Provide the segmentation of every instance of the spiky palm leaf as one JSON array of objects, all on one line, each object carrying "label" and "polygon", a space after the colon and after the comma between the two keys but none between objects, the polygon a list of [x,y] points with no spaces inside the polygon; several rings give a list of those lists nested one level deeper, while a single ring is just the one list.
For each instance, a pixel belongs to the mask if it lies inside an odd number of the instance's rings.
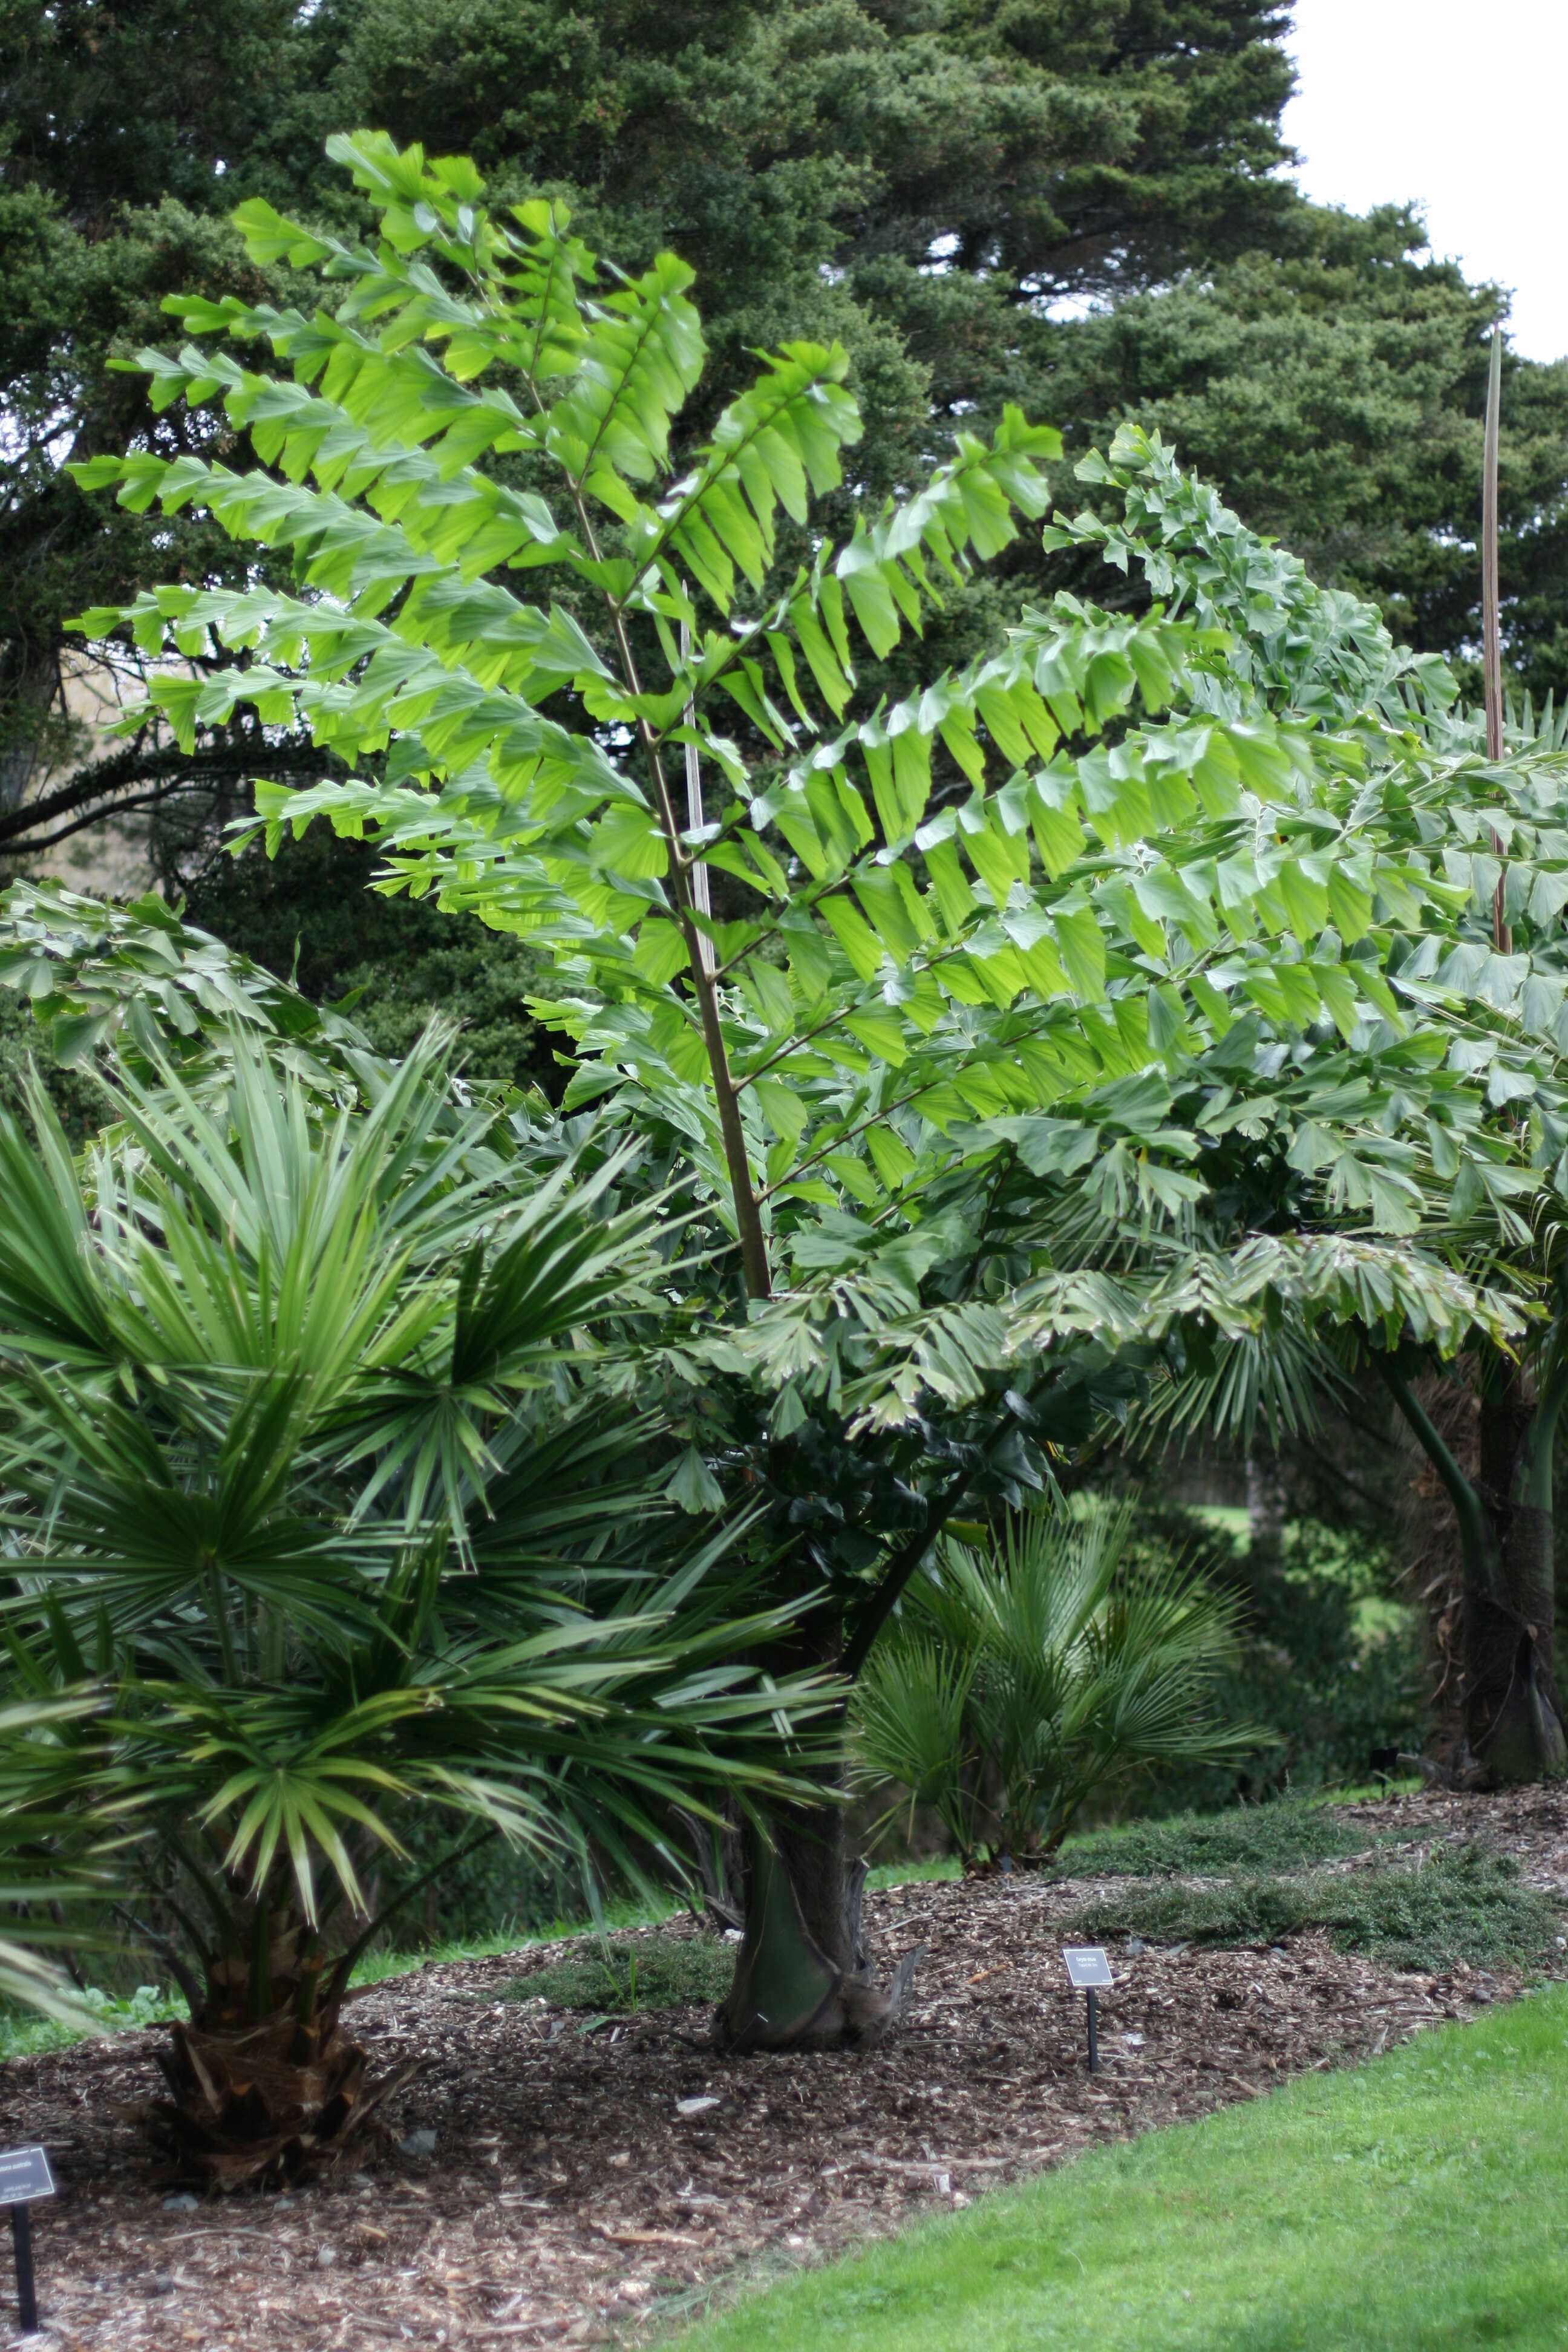
[{"label": "spiky palm leaf", "polygon": [[[400,1865],[395,1809],[413,1800],[537,1851],[605,1849],[630,1867],[661,1839],[668,1812],[724,1788],[791,1789],[788,1718],[815,1702],[807,1686],[773,1688],[735,1664],[767,1629],[728,1570],[726,1538],[702,1539],[637,1476],[647,1419],[607,1426],[578,1380],[647,1300],[647,1213],[606,1211],[617,1162],[521,1186],[484,1148],[484,1119],[452,1121],[443,1045],[429,1038],[366,1110],[322,1105],[307,1083],[235,1035],[226,1099],[195,1094],[173,1069],[122,1084],[116,1130],[79,1176],[40,1089],[31,1097],[39,1147],[0,1120],[0,1383],[14,1591],[4,1605],[14,1646],[40,1685],[97,1689],[91,1725],[65,1754],[0,1735],[0,1780],[121,1823],[194,2004],[172,2065],[172,2141],[225,2178],[336,2141],[367,2114],[360,2061],[335,2026],[348,1961],[322,1962],[323,1936],[339,1912],[365,1923],[369,1864]],[[272,2090],[257,2108],[236,2050],[261,2036]]]},{"label": "spiky palm leaf", "polygon": [[1261,1736],[1251,1727],[1222,1724],[1207,1706],[1207,1685],[1235,1643],[1235,1603],[1180,1569],[1152,1576],[1129,1563],[1131,1510],[1097,1507],[1078,1517],[1060,1508],[1011,1524],[989,1553],[946,1542],[931,1576],[910,1586],[902,1615],[872,1653],[855,1696],[859,1769],[868,1780],[898,1781],[938,1811],[967,1864],[989,1848],[1026,1861],[1054,1850],[1088,1797],[1150,1763],[1217,1761],[1255,1749]]},{"label": "spiky palm leaf", "polygon": [[100,1812],[79,1805],[70,1759],[84,1727],[102,1703],[91,1692],[54,1692],[40,1678],[30,1692],[26,1673],[17,1677],[25,1692],[0,1708],[0,2005],[32,2010],[69,2027],[89,2028],[94,2023],[66,1964],[98,1942],[93,1916],[113,1886],[110,1863],[115,1843],[113,1823]]}]

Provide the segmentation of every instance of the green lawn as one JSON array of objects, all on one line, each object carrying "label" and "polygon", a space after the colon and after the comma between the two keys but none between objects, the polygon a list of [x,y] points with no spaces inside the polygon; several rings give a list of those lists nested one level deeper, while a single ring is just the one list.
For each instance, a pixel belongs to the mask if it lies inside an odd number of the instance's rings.
[{"label": "green lawn", "polygon": [[1000,2192],[819,2272],[791,2280],[678,2339],[684,2352],[1441,2352],[1466,2346],[1568,2347],[1568,1989],[1557,1989],[1434,2034],[1355,2072],[1307,2077],[1268,2098],[1085,2158],[1022,2189]]}]

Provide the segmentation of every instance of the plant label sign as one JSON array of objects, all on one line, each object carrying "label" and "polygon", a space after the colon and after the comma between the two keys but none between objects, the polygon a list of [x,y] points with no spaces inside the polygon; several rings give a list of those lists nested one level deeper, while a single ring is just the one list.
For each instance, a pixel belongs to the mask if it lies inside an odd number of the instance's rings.
[{"label": "plant label sign", "polygon": [[22,2333],[34,2333],[38,2327],[29,2210],[31,2203],[54,2195],[56,2185],[45,2149],[38,2146],[0,2152],[0,2203],[10,2208],[16,2263],[19,2324]]},{"label": "plant label sign", "polygon": [[1086,2009],[1089,2071],[1092,2074],[1099,2072],[1096,2006],[1097,1990],[1111,1988],[1113,1980],[1107,1956],[1102,1948],[1063,1948],[1063,1958],[1071,1985],[1086,1991]]},{"label": "plant label sign", "polygon": [[57,2193],[46,2150],[40,2147],[30,2147],[0,2153],[0,2205],[29,2204]]}]

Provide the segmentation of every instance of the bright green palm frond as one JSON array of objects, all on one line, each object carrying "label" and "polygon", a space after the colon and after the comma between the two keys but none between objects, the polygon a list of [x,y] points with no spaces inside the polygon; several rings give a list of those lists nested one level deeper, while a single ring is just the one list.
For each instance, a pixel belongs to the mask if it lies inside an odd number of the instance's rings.
[{"label": "bright green palm frond", "polygon": [[1079,1516],[1056,1509],[1033,1513],[1011,1520],[1005,1528],[999,1558],[992,1573],[998,1593],[998,1621],[1007,1644],[1022,1656],[1050,1650],[1070,1653],[1101,1606],[1124,1559],[1131,1532],[1131,1507],[1095,1507]]},{"label": "bright green palm frond", "polygon": [[964,1717],[975,1660],[952,1654],[931,1638],[916,1633],[875,1653],[856,1685],[854,1714],[857,1759],[867,1777],[902,1783],[915,1801],[946,1809],[973,1748]]},{"label": "bright green palm frond", "polygon": [[1255,1751],[1268,1736],[1259,1725],[1219,1723],[1208,1701],[1214,1675],[1233,1657],[1240,1628],[1241,1601],[1179,1567],[1134,1573],[1121,1584],[1090,1633],[1091,1670],[1084,1678],[1073,1728],[1109,1755],[1133,1760],[1215,1761]]},{"label": "bright green palm frond", "polygon": [[[975,1794],[994,1819],[996,1838],[1020,1853],[1053,1846],[1088,1796],[1140,1765],[1165,1761],[1223,1761],[1256,1750],[1263,1736],[1255,1727],[1220,1723],[1207,1701],[1214,1676],[1235,1647],[1237,1603],[1183,1569],[1148,1575],[1130,1561],[1132,1506],[1043,1511],[1010,1524],[989,1552],[945,1544],[934,1577],[911,1587],[904,1617],[883,1635],[867,1669],[874,1699],[870,1753],[948,1822],[964,1852],[973,1842],[975,1804],[963,1795],[964,1759],[975,1759]],[[930,1738],[935,1693],[958,1706],[962,1725],[951,1742]],[[900,1756],[920,1781],[897,1769]]]},{"label": "bright green palm frond", "polygon": [[1126,1442],[1134,1459],[1170,1444],[1180,1448],[1209,1436],[1251,1444],[1258,1434],[1272,1445],[1281,1433],[1299,1434],[1319,1427],[1327,1403],[1345,1402],[1350,1391],[1342,1365],[1324,1338],[1288,1323],[1274,1331],[1217,1340],[1202,1357],[1190,1360],[1184,1374],[1160,1381],[1146,1405],[1132,1417]]},{"label": "bright green palm frond", "polygon": [[110,1341],[105,1303],[89,1263],[88,1222],[71,1156],[52,1102],[31,1076],[26,1090],[38,1145],[34,1150],[8,1114],[0,1113],[0,1310],[7,1345],[48,1360],[101,1363]]},{"label": "bright green palm frond", "polygon": [[[389,1492],[399,1495],[405,1527],[439,1516],[454,1526],[472,1556],[467,1524],[475,1497],[487,1495],[505,1459],[507,1398],[541,1383],[556,1367],[561,1337],[588,1332],[612,1305],[624,1317],[651,1304],[645,1288],[655,1211],[649,1204],[602,1218],[597,1203],[625,1172],[631,1152],[612,1152],[592,1175],[582,1172],[575,1154],[502,1221],[492,1246],[475,1243],[463,1254],[439,1350],[404,1346],[397,1328],[383,1341],[355,1412],[342,1423],[344,1463],[364,1460],[372,1465],[356,1510],[365,1515]],[[481,1433],[500,1423],[498,1452]]]},{"label": "bright green palm frond", "polygon": [[471,1253],[459,1290],[452,1341],[451,1375],[454,1384],[488,1381],[536,1364],[540,1351],[564,1331],[589,1323],[615,1297],[633,1305],[633,1272],[655,1231],[658,1202],[644,1203],[605,1219],[597,1213],[598,1204],[623,1177],[637,1149],[633,1143],[610,1153],[591,1174],[575,1157],[568,1160],[507,1220],[488,1265]]}]

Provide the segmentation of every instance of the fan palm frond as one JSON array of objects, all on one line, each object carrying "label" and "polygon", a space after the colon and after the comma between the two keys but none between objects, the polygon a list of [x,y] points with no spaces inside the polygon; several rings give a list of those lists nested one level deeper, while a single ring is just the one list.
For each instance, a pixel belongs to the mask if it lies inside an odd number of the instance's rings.
[{"label": "fan palm frond", "polygon": [[1241,1759],[1263,1740],[1256,1727],[1223,1724],[1207,1703],[1214,1675],[1233,1651],[1237,1628],[1236,1602],[1180,1568],[1152,1575],[1129,1560],[1132,1506],[1095,1506],[1078,1515],[1060,1507],[1013,1522],[987,1553],[947,1542],[929,1577],[910,1586],[904,1612],[875,1648],[855,1698],[856,1736],[863,1777],[897,1782],[937,1811],[967,1863],[981,1853],[980,1828],[990,1823],[990,1847],[1026,1861],[1054,1850],[1085,1801],[1143,1766]]},{"label": "fan palm frond", "polygon": [[[570,1158],[536,1183],[484,1149],[485,1120],[451,1117],[446,1044],[433,1034],[364,1109],[330,1102],[242,1034],[227,1040],[228,1090],[195,1090],[149,1047],[155,1072],[121,1080],[117,1126],[78,1171],[40,1089],[32,1089],[37,1148],[0,1118],[0,1409],[7,1436],[0,1515],[13,1581],[0,1607],[16,1668],[38,1696],[86,1689],[92,1735],[68,1744],[0,1723],[0,1790],[58,1856],[107,1821],[195,2000],[193,2033],[253,2031],[287,2005],[316,2063],[352,2067],[333,2021],[344,1971],[322,1973],[321,1939],[336,1915],[370,1915],[372,1878],[409,1876],[395,1822],[410,1803],[539,1853],[605,1853],[635,1871],[660,1856],[673,1808],[713,1811],[728,1790],[779,1799],[805,1792],[810,1719],[829,1699],[810,1677],[776,1685],[740,1664],[778,1629],[734,1563],[742,1524],[696,1532],[648,1474],[654,1418],[608,1415],[582,1382],[646,1303],[650,1212],[612,1206],[624,1151],[583,1175]],[[181,2095],[223,2071],[208,2048]]]}]

